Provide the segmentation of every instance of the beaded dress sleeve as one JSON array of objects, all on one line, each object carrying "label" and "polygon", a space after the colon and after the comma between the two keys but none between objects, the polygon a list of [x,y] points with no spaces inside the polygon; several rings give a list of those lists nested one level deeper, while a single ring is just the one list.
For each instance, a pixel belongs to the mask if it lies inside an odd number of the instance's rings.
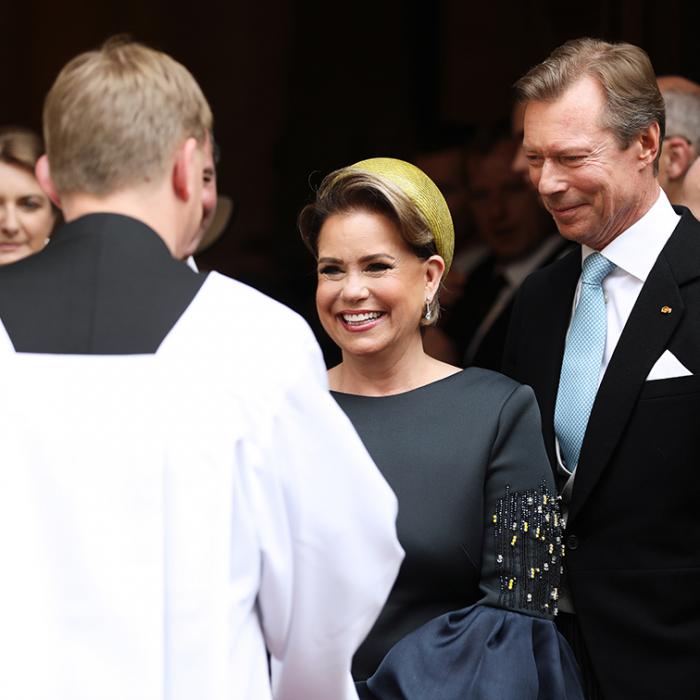
[{"label": "beaded dress sleeve", "polygon": [[481,528],[480,599],[472,605],[437,616],[409,634],[392,647],[375,672],[366,682],[357,684],[362,700],[423,700],[427,698],[445,700],[583,700],[578,670],[571,650],[554,625],[563,554],[558,502],[540,431],[540,416],[531,388],[516,385],[501,404],[488,459],[482,473],[483,503]]}]

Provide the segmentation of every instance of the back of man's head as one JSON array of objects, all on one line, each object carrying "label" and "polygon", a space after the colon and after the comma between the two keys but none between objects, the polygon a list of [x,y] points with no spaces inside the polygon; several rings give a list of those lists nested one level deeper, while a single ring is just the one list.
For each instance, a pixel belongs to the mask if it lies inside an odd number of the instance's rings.
[{"label": "back of man's head", "polygon": [[666,137],[678,136],[685,139],[698,151],[700,147],[700,94],[676,90],[664,90],[663,94],[666,110]]},{"label": "back of man's head", "polygon": [[146,185],[165,176],[178,147],[186,138],[193,137],[203,144],[212,127],[212,114],[204,95],[193,77],[185,67],[167,55],[138,43],[116,37],[107,41],[101,48],[78,55],[62,69],[47,96],[43,114],[45,139],[53,183],[60,194],[84,193],[100,197],[131,187]]},{"label": "back of man's head", "polygon": [[697,83],[683,76],[671,74],[657,76],[657,82],[659,89],[662,93],[673,90],[673,91],[697,93],[700,94],[700,84]]},{"label": "back of man's head", "polygon": [[700,93],[677,84],[674,88],[664,88],[662,92],[666,108],[666,133],[660,160],[659,183],[673,204],[686,204],[683,182],[691,166],[700,152]]}]

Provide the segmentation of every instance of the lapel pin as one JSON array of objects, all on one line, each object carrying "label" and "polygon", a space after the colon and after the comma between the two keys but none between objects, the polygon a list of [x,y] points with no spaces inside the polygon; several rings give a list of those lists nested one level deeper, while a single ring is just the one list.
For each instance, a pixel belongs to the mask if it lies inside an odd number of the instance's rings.
[{"label": "lapel pin", "polygon": [[665,305],[663,306],[662,306],[660,310],[662,314],[671,314],[672,312],[672,307]]}]

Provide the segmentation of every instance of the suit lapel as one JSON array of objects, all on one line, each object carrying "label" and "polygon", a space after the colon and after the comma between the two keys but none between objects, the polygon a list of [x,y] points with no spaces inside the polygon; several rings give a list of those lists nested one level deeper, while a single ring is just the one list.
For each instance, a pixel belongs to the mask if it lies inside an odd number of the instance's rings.
[{"label": "suit lapel", "polygon": [[[581,450],[569,516],[570,523],[586,501],[606,467],[625,429],[650,370],[669,344],[670,339],[683,317],[685,309],[679,285],[698,274],[697,261],[700,257],[700,227],[691,216],[684,216],[654,265],[625,326],[602,381],[594,403]],[[661,312],[662,307],[670,307],[671,313]]]}]

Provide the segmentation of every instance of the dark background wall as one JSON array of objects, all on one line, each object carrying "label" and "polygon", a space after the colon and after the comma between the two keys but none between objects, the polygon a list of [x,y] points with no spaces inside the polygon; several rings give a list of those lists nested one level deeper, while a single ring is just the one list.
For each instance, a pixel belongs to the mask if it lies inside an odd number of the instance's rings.
[{"label": "dark background wall", "polygon": [[331,169],[377,154],[408,158],[444,122],[472,126],[509,115],[512,84],[517,77],[567,38],[585,35],[634,42],[647,50],[658,73],[678,73],[700,81],[699,3],[681,0],[591,0],[581,3],[540,0],[469,2],[464,0],[344,2],[302,0],[191,2],[156,0],[103,0],[91,3],[68,0],[3,0],[0,63],[3,67],[0,124],[19,123],[39,128],[42,98],[62,65],[77,52],[92,48],[114,33],[126,32],[173,55],[190,68],[210,100],[216,118],[215,132],[223,154],[218,173],[220,190],[235,197],[237,213],[224,238],[202,257],[202,264],[242,278],[303,310],[313,283],[312,265],[295,232],[295,218],[299,207],[309,199],[312,185]]}]

